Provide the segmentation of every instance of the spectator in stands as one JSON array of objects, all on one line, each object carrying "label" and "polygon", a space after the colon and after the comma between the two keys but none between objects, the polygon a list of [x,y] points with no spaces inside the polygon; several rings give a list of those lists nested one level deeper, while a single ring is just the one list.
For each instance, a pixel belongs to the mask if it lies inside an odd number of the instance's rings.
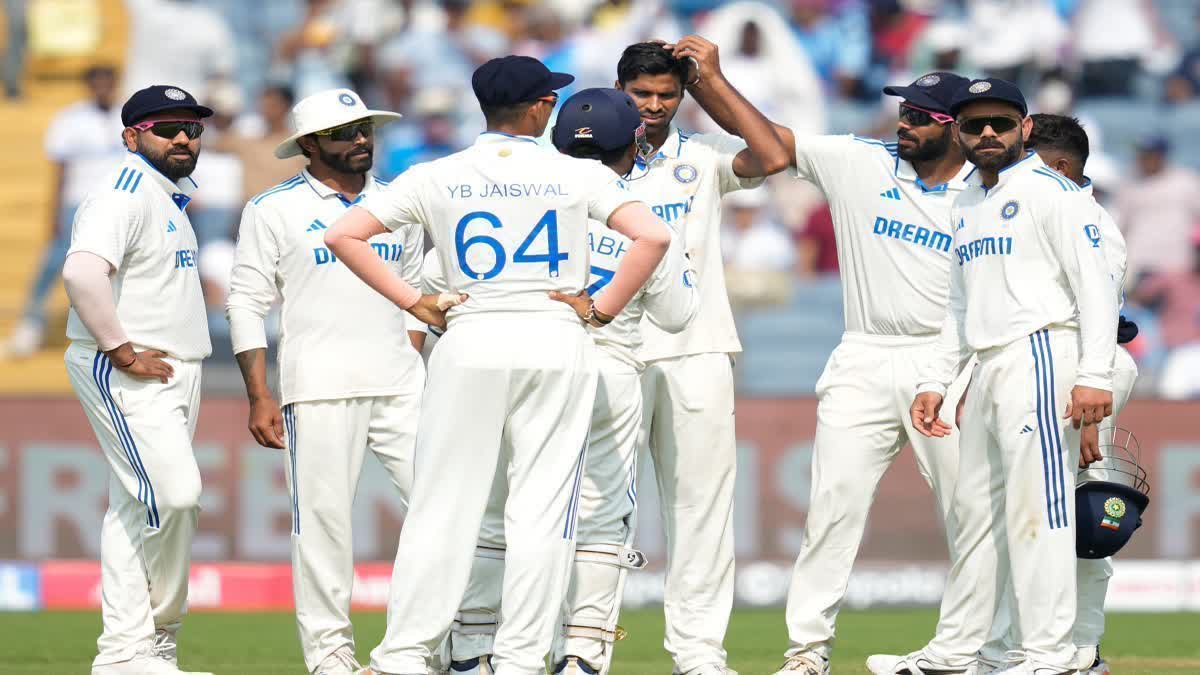
[{"label": "spectator in stands", "polygon": [[858,90],[869,61],[871,45],[867,15],[861,4],[857,2],[846,3],[837,13],[832,10],[832,0],[792,0],[792,18],[796,35],[808,54],[815,69],[830,90],[841,95],[848,95]]},{"label": "spectator in stands", "polygon": [[[415,164],[430,161],[451,154],[461,147],[456,141],[454,116],[456,108],[455,89],[446,87],[431,89],[426,89],[417,94],[407,117],[413,121],[410,125],[390,124],[376,132],[375,174],[389,181]],[[397,134],[391,133],[395,126]]]},{"label": "spectator in stands", "polygon": [[967,33],[970,37],[966,52],[966,57],[986,74],[1022,84],[1029,84],[1040,69],[1053,65],[1059,60],[1061,47],[1068,37],[1067,28],[1049,0],[965,0]]},{"label": "spectator in stands", "polygon": [[1194,41],[1190,48],[1186,51],[1176,69],[1168,78],[1165,84],[1165,95],[1168,101],[1174,103],[1181,103],[1193,100],[1200,96],[1200,12],[1197,12],[1193,29]]},{"label": "spectator in stands", "polygon": [[4,88],[6,97],[10,99],[18,99],[21,95],[21,82],[23,75],[27,42],[26,0],[5,0],[6,28],[7,35],[6,42],[6,55],[3,71]]},{"label": "spectator in stands", "polygon": [[224,17],[217,11],[200,3],[180,0],[125,0],[129,25],[129,38],[123,87],[128,93],[161,82],[170,82],[187,91],[203,91],[210,80],[233,78],[236,65],[236,46]]},{"label": "spectator in stands", "polygon": [[45,150],[53,166],[49,228],[49,243],[29,294],[22,318],[2,349],[10,358],[29,356],[42,346],[46,321],[45,301],[59,279],[69,245],[74,213],[88,192],[94,189],[125,151],[121,136],[122,126],[119,111],[115,106],[117,76],[115,68],[99,64],[86,70],[83,77],[89,93],[89,99],[71,105],[59,112],[51,122],[45,138]]},{"label": "spectator in stands", "polygon": [[937,71],[955,72],[967,76],[973,76],[976,72],[975,67],[965,59],[965,48],[971,39],[964,24],[960,20],[947,18],[930,22],[914,41],[908,58],[909,66],[907,74],[893,75],[892,82],[911,82],[922,73]]},{"label": "spectator in stands", "polygon": [[913,46],[920,37],[929,21],[929,17],[907,9],[901,0],[874,0],[870,5],[869,20],[872,39],[870,61],[860,89],[856,94],[856,98],[872,101],[878,100],[879,93],[895,73],[904,71],[908,65],[907,60]]},{"label": "spectator in stands", "polygon": [[258,98],[258,115],[260,122],[253,125],[262,128],[262,132],[255,134],[243,133],[237,125],[221,137],[208,145],[207,153],[220,152],[231,153],[237,156],[242,167],[241,176],[242,183],[240,200],[243,202],[295,175],[305,166],[303,158],[276,159],[273,154],[274,148],[291,134],[288,126],[287,115],[295,99],[292,89],[287,85],[273,84],[265,87]]},{"label": "spectator in stands", "polygon": [[835,233],[831,211],[827,203],[822,203],[810,213],[801,229],[794,233],[796,272],[801,278],[809,278],[838,275],[839,269]]},{"label": "spectator in stands", "polygon": [[1131,298],[1141,304],[1157,306],[1160,310],[1160,325],[1164,344],[1168,352],[1159,380],[1159,393],[1166,399],[1200,398],[1200,226],[1192,231],[1189,250],[1191,267],[1181,270],[1156,274],[1137,286]]},{"label": "spectator in stands", "polygon": [[403,67],[411,71],[414,88],[419,89],[430,86],[447,86],[462,82],[469,82],[474,69],[489,59],[506,53],[509,43],[504,35],[493,29],[468,22],[467,16],[471,6],[470,0],[443,0],[440,4],[443,17],[442,26],[415,26],[386,38],[381,43],[376,55],[378,66],[385,70]]},{"label": "spectator in stands", "polygon": [[790,297],[791,273],[793,253],[786,229],[771,219],[768,210],[770,198],[766,189],[744,190],[727,195],[724,200],[725,213],[730,222],[723,228],[721,249],[724,254],[728,290],[731,302],[739,309],[747,306],[781,304]]},{"label": "spectator in stands", "polygon": [[1134,95],[1137,79],[1142,71],[1142,62],[1150,56],[1160,39],[1156,36],[1157,16],[1150,0],[1081,0],[1074,17],[1073,26],[1074,38],[1073,47],[1081,66],[1078,92],[1080,97],[1126,97]]},{"label": "spectator in stands", "polygon": [[211,134],[214,142],[198,159],[192,177],[202,188],[197,190],[188,206],[188,214],[194,230],[201,255],[208,244],[215,241],[231,241],[238,216],[243,206],[243,166],[240,157],[229,145],[237,139],[232,124],[242,112],[243,102],[239,88],[232,81],[223,81],[209,87],[205,100],[213,110],[213,115],[206,120],[205,139]]},{"label": "spectator in stands", "polygon": [[1136,163],[1138,175],[1118,192],[1116,203],[1128,247],[1128,279],[1136,281],[1139,277],[1162,272],[1174,272],[1187,269],[1191,263],[1189,241],[1192,231],[1200,221],[1200,176],[1191,170],[1168,162],[1169,142],[1164,135],[1153,134],[1140,140],[1137,145]]}]

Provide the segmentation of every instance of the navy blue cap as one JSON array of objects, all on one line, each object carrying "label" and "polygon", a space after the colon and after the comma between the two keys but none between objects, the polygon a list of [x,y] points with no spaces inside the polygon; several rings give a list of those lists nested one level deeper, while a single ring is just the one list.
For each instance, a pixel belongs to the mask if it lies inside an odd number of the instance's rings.
[{"label": "navy blue cap", "polygon": [[971,80],[959,89],[954,96],[950,106],[950,114],[957,116],[958,112],[964,107],[972,102],[986,100],[999,101],[1010,104],[1018,108],[1022,117],[1027,116],[1028,108],[1025,98],[1019,88],[1011,82],[998,78],[984,78]]},{"label": "navy blue cap", "polygon": [[642,123],[637,107],[629,96],[622,91],[614,88],[594,88],[583,90],[573,95],[562,104],[552,134],[553,144],[561,151],[567,151],[574,146],[586,144],[594,145],[603,150],[612,150],[628,146],[633,143],[638,129]]},{"label": "navy blue cap", "polygon": [[214,113],[210,108],[200,105],[191,94],[178,87],[167,85],[155,85],[136,91],[124,104],[121,111],[121,121],[127,128],[152,114],[163,110],[174,109],[192,110],[201,118],[210,117]]},{"label": "navy blue cap", "polygon": [[901,97],[906,101],[916,106],[937,112],[949,114],[950,105],[954,96],[963,85],[968,82],[967,78],[951,72],[937,71],[925,75],[915,80],[910,86],[889,86],[882,89],[885,95]]},{"label": "navy blue cap", "polygon": [[548,94],[573,82],[575,78],[569,74],[553,72],[537,59],[526,56],[510,55],[489,60],[477,68],[472,75],[472,87],[477,98],[482,105],[499,106],[531,101]]},{"label": "navy blue cap", "polygon": [[1167,136],[1161,133],[1155,132],[1144,136],[1138,139],[1135,145],[1135,149],[1142,152],[1150,152],[1164,154],[1168,152],[1170,148],[1170,142]]}]

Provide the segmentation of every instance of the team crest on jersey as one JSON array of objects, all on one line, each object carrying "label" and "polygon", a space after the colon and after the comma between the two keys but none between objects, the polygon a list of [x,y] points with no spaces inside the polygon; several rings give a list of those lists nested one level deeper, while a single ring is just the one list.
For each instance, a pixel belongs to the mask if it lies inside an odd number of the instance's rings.
[{"label": "team crest on jersey", "polygon": [[357,104],[357,100],[352,95],[347,93],[344,93],[340,95],[338,100],[343,104],[347,106],[354,106]]},{"label": "team crest on jersey", "polygon": [[929,74],[917,80],[915,84],[920,87],[932,87],[940,82],[940,76],[933,74]]},{"label": "team crest on jersey", "polygon": [[1010,220],[1018,214],[1020,209],[1018,202],[1014,201],[1009,201],[1001,208],[1001,215],[1004,220]]},{"label": "team crest on jersey", "polygon": [[698,176],[698,172],[696,168],[689,164],[681,164],[676,166],[673,173],[675,179],[682,184],[687,184],[695,181]]},{"label": "team crest on jersey", "polygon": [[1089,240],[1094,248],[1099,248],[1101,243],[1101,232],[1097,225],[1093,224],[1088,224],[1084,226],[1084,231],[1085,235]]}]

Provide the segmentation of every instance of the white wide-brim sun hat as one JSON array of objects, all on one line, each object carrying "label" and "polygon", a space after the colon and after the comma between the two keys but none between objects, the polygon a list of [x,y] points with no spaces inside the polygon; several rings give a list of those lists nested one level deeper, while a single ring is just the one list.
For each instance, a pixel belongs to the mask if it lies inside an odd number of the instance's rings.
[{"label": "white wide-brim sun hat", "polygon": [[297,139],[315,132],[340,126],[359,120],[370,118],[377,128],[401,118],[401,114],[385,111],[368,109],[356,93],[348,89],[332,89],[316,93],[303,99],[295,104],[289,114],[288,124],[294,133],[276,147],[274,153],[277,158],[283,159],[302,154]]}]

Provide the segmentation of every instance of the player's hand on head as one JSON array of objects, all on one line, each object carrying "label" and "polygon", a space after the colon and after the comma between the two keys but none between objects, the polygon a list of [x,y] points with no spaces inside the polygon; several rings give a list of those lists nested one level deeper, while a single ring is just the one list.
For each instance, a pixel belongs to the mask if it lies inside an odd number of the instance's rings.
[{"label": "player's hand on head", "polygon": [[673,45],[669,46],[677,59],[684,59],[689,58],[693,60],[689,65],[688,76],[688,85],[698,84],[702,77],[712,77],[720,75],[720,69],[718,47],[710,41],[697,35],[690,35],[681,39]]},{"label": "player's hand on head", "polygon": [[922,392],[916,396],[910,409],[910,415],[914,428],[923,435],[931,437],[942,437],[950,435],[952,427],[938,416],[944,399],[943,395],[933,392]]},{"label": "player's hand on head", "polygon": [[1084,426],[1081,431],[1080,452],[1079,469],[1086,469],[1090,464],[1103,459],[1099,447],[1099,426],[1094,424],[1092,425]]},{"label": "player's hand on head", "polygon": [[437,294],[422,295],[419,301],[406,310],[416,318],[426,324],[441,329],[446,329],[446,314],[447,310],[466,301],[469,296],[465,294],[441,293]]},{"label": "player's hand on head", "polygon": [[127,343],[107,353],[110,359],[115,367],[130,376],[151,379],[157,379],[165,385],[174,374],[173,367],[164,360],[167,354],[158,350],[148,350],[141,352],[135,352],[131,345]]},{"label": "player's hand on head", "polygon": [[285,449],[284,431],[282,413],[278,403],[272,398],[258,398],[250,400],[250,411],[248,427],[256,442],[263,447]]},{"label": "player's hand on head", "polygon": [[1073,428],[1079,429],[1084,426],[1097,424],[1112,414],[1112,391],[1078,385],[1071,390],[1070,399],[1063,417],[1072,419]]},{"label": "player's hand on head", "polygon": [[572,308],[581,320],[586,321],[587,314],[591,304],[591,298],[585,289],[575,294],[566,294],[556,291],[551,291],[549,294],[550,299],[566,304]]}]

